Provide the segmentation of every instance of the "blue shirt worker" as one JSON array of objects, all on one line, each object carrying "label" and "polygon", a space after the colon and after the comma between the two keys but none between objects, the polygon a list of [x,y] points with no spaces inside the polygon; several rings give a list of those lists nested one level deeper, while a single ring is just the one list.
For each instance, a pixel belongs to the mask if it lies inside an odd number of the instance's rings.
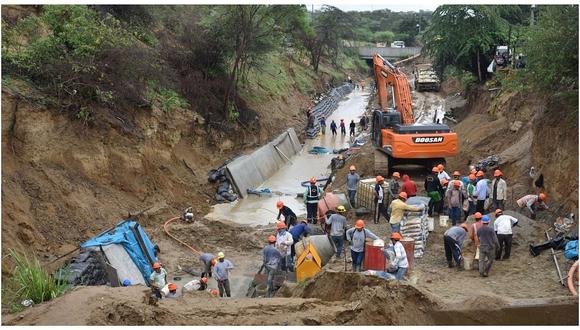
[{"label": "blue shirt worker", "polygon": [[347,220],[345,216],[346,212],[346,208],[342,205],[337,206],[337,214],[333,214],[326,219],[326,224],[330,225],[330,235],[336,247],[336,258],[341,258],[342,253],[344,245],[344,237],[346,226]]},{"label": "blue shirt worker", "polygon": [[282,257],[281,253],[275,248],[276,240],[276,236],[270,235],[268,238],[268,245],[265,246],[263,250],[263,266],[265,269],[268,276],[267,282],[268,288],[268,297],[271,297],[274,291],[273,286],[273,276],[275,271],[277,271]]},{"label": "blue shirt worker", "polygon": [[462,254],[462,246],[468,230],[468,227],[466,223],[461,223],[460,225],[449,228],[444,234],[444,242],[445,254],[449,268],[453,268],[453,259],[456,263],[458,271],[462,270],[462,265],[463,261]]},{"label": "blue shirt worker", "polygon": [[357,272],[361,271],[361,266],[364,259],[365,245],[366,240],[369,238],[375,240],[379,238],[369,230],[365,228],[364,220],[360,219],[355,222],[355,227],[348,230],[346,233],[347,240],[351,242],[351,254],[353,269],[353,271]]},{"label": "blue shirt worker", "polygon": [[204,253],[200,256],[199,260],[203,263],[204,268],[201,273],[201,277],[212,277],[212,268],[217,262],[217,257],[214,255],[210,253]]},{"label": "blue shirt worker", "polygon": [[213,265],[213,271],[214,277],[218,284],[219,293],[220,297],[224,297],[224,293],[227,297],[231,297],[229,277],[229,273],[234,267],[233,263],[225,258],[224,252],[218,252],[218,261],[214,267]]}]

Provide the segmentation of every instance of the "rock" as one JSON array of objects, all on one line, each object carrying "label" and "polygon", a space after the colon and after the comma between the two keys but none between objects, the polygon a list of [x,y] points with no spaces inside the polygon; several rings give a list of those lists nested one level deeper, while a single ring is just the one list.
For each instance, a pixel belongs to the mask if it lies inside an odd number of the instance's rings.
[{"label": "rock", "polygon": [[523,122],[519,121],[515,121],[510,127],[509,129],[514,132],[520,131],[518,130],[523,126]]},{"label": "rock", "polygon": [[427,279],[426,282],[427,283],[432,283],[432,280],[431,279]]}]

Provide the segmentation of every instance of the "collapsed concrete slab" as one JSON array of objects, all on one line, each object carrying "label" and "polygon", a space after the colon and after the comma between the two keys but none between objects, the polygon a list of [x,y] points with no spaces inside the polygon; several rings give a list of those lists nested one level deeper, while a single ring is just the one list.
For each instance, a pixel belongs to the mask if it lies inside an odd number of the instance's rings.
[{"label": "collapsed concrete slab", "polygon": [[293,128],[290,128],[272,141],[248,155],[241,156],[229,163],[226,167],[226,175],[232,184],[236,193],[244,199],[247,195],[247,189],[256,188],[273,175],[287,163],[291,161],[290,159],[300,151],[302,147]]}]

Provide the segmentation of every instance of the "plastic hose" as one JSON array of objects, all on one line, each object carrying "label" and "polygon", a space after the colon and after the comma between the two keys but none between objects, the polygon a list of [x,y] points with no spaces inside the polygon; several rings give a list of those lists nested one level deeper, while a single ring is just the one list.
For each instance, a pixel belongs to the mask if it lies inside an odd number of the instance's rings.
[{"label": "plastic hose", "polygon": [[578,272],[579,261],[576,261],[570,269],[568,273],[567,283],[569,291],[571,292],[573,296],[578,296],[578,294],[574,281],[574,276],[576,272]]},{"label": "plastic hose", "polygon": [[180,219],[180,217],[174,217],[169,219],[164,223],[163,228],[166,234],[170,237],[189,249],[195,253],[199,255],[201,255],[201,253],[186,243],[174,236],[175,235],[170,234],[168,228],[170,223],[176,220]]}]

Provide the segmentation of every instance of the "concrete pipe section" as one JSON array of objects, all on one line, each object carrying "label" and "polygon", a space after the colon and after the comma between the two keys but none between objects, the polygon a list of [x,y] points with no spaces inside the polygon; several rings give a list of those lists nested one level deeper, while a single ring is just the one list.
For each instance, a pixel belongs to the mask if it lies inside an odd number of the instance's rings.
[{"label": "concrete pipe section", "polygon": [[[276,201],[281,200],[296,213],[299,217],[306,214],[306,209],[302,199],[295,198],[298,193],[303,193],[305,189],[301,186],[301,182],[305,181],[312,177],[324,177],[330,174],[329,163],[336,154],[308,154],[311,149],[316,146],[324,147],[330,150],[348,147],[351,140],[348,134],[348,125],[352,119],[357,123],[357,135],[359,129],[358,124],[367,104],[369,95],[368,86],[366,91],[355,90],[344,98],[339,104],[337,109],[327,118],[327,125],[326,134],[314,139],[309,139],[298,153],[293,156],[287,155],[290,160],[270,177],[266,179],[263,183],[255,188],[268,188],[274,192],[271,197],[249,195],[232,203],[219,204],[214,206],[212,212],[205,217],[211,220],[224,220],[246,225],[265,225],[276,221],[277,214]],[[332,120],[340,125],[340,119],[344,119],[347,130],[346,136],[341,136],[339,127],[337,136],[332,136],[329,126]]]}]

